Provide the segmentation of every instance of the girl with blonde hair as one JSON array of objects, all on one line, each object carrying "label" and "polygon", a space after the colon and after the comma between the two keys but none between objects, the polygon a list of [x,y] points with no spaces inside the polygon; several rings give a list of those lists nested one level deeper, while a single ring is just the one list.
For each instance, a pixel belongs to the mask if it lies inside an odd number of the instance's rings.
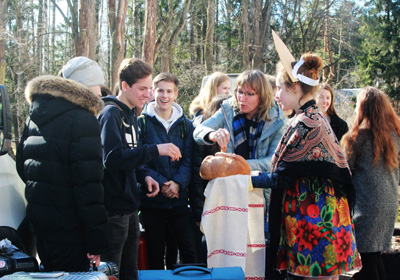
[{"label": "girl with blonde hair", "polygon": [[202,114],[205,109],[215,96],[220,95],[218,94],[229,95],[230,93],[230,80],[228,76],[221,72],[214,72],[208,79],[204,87],[200,91],[199,95],[193,100],[189,108],[190,115],[194,118],[195,117]]},{"label": "girl with blonde hair", "polygon": [[385,272],[381,256],[382,251],[391,249],[391,238],[393,234],[394,226],[398,213],[399,160],[400,142],[400,120],[385,93],[373,87],[366,87],[357,96],[356,116],[352,127],[348,133],[344,135],[341,143],[345,151],[353,176],[353,180],[357,195],[357,199],[354,210],[354,219],[357,245],[363,261],[363,267],[361,271],[354,275],[354,279],[372,279],[379,280],[386,279]]}]

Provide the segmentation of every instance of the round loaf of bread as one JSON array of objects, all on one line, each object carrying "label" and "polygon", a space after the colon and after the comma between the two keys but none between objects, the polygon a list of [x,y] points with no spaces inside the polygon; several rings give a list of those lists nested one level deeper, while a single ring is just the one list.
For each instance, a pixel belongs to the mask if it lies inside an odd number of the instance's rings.
[{"label": "round loaf of bread", "polygon": [[212,156],[207,156],[203,161],[200,168],[200,177],[206,180],[211,180],[220,177],[224,177],[241,174],[244,175],[250,175],[251,169],[247,162],[242,156],[231,153],[225,153],[219,152]]}]

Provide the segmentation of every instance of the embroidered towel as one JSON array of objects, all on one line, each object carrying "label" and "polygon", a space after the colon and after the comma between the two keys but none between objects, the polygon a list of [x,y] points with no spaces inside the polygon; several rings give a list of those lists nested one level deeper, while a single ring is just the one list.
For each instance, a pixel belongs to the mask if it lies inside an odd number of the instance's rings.
[{"label": "embroidered towel", "polygon": [[246,279],[264,279],[265,271],[265,241],[263,228],[264,208],[264,198],[262,189],[253,189],[250,183],[250,176],[246,175],[235,175],[233,176],[219,178],[209,181],[204,194],[206,198],[202,216],[202,228],[206,238],[207,246],[207,264],[209,268],[214,267],[223,267],[240,266],[245,271]]}]

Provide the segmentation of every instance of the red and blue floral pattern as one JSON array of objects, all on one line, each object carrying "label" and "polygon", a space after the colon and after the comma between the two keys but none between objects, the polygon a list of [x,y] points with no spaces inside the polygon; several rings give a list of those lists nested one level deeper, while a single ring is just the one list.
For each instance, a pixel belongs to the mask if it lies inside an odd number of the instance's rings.
[{"label": "red and blue floral pattern", "polygon": [[289,273],[301,276],[315,277],[324,276],[335,276],[353,270],[361,268],[361,261],[356,247],[353,224],[350,217],[348,201],[346,197],[335,194],[335,189],[331,180],[314,177],[303,177],[296,181],[295,186],[286,190],[283,208],[283,216],[281,228],[281,236],[277,263],[278,269],[287,269]]}]

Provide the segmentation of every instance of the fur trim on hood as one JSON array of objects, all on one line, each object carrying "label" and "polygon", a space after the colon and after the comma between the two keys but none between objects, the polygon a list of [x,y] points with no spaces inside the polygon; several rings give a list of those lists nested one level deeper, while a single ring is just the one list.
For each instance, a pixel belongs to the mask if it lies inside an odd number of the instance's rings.
[{"label": "fur trim on hood", "polygon": [[55,97],[62,98],[85,109],[90,111],[96,116],[100,113],[104,106],[104,104],[100,97],[95,96],[87,87],[79,83],[72,80],[66,79],[60,77],[49,75],[45,75],[33,79],[30,81],[28,83],[25,90],[25,97],[30,105],[35,96],[40,95],[50,95]]}]

